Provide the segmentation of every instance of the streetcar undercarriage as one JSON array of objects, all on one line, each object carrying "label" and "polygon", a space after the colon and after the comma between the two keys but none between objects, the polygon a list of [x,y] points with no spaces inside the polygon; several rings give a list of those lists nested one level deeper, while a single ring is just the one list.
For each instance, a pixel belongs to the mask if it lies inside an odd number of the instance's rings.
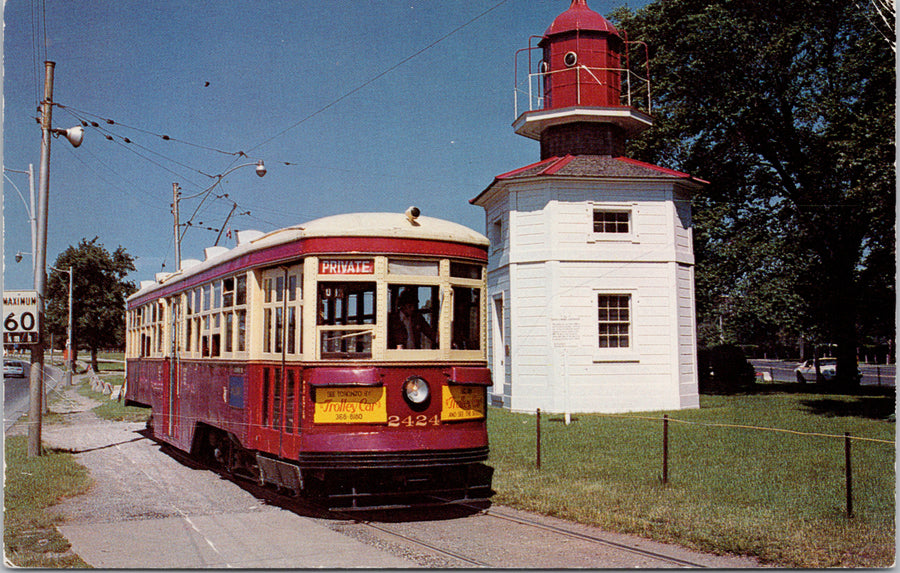
[{"label": "streetcar undercarriage", "polygon": [[289,461],[244,448],[232,434],[204,424],[199,424],[190,454],[236,477],[244,478],[294,496],[303,496],[325,504],[332,510],[371,510],[416,507],[485,501],[493,494],[491,487],[493,469],[481,462],[487,457],[487,448],[447,452],[394,452],[388,456],[376,454],[367,456],[356,454],[319,454],[315,463],[306,458],[298,462]]}]

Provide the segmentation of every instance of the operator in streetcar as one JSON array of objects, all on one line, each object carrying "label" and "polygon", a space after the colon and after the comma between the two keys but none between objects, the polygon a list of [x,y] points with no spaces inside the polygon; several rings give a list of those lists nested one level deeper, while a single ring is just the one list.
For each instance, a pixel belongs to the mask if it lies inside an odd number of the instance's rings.
[{"label": "operator in streetcar", "polygon": [[437,348],[437,339],[436,332],[423,316],[418,306],[418,297],[414,289],[407,287],[402,290],[398,298],[397,310],[389,315],[388,347],[392,349],[412,349]]}]

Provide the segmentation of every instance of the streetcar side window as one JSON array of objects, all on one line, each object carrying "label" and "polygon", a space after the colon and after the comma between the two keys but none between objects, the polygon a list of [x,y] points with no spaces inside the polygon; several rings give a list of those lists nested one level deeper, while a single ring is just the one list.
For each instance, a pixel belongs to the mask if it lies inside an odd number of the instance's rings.
[{"label": "streetcar side window", "polygon": [[480,349],[481,343],[481,289],[459,286],[453,286],[452,348],[460,350],[475,350]]},{"label": "streetcar side window", "polygon": [[211,309],[215,310],[221,307],[222,293],[222,281],[215,281],[212,285],[212,292]]},{"label": "streetcar side window", "polygon": [[234,318],[234,313],[228,311],[225,315],[224,336],[224,352],[229,353],[233,352],[233,340]]},{"label": "streetcar side window", "polygon": [[389,285],[388,290],[389,299],[388,340],[387,344],[389,349],[439,349],[439,336],[438,319],[440,311],[439,286],[405,285]]},{"label": "streetcar side window", "polygon": [[246,349],[246,310],[241,309],[237,311],[237,331],[236,335],[237,339],[237,352],[244,352]]},{"label": "streetcar side window", "polygon": [[241,275],[237,277],[236,285],[236,289],[235,304],[239,306],[247,304],[247,279],[246,275]]},{"label": "streetcar side window", "polygon": [[223,308],[221,337],[223,342],[222,354],[229,355],[236,353],[242,353],[246,351],[246,324],[247,302],[247,276],[245,273],[223,279],[222,284],[222,304]]},{"label": "streetcar side window", "polygon": [[478,265],[474,264],[451,261],[450,268],[450,277],[479,280],[482,278],[482,273],[483,265]]},{"label": "streetcar side window", "polygon": [[212,317],[213,326],[210,337],[211,337],[210,356],[212,357],[216,357],[220,355],[220,347],[221,336],[220,332],[221,320],[221,314],[216,313]]},{"label": "streetcar side window", "polygon": [[228,308],[234,306],[234,278],[230,278],[223,279],[222,283],[223,303],[223,307]]}]

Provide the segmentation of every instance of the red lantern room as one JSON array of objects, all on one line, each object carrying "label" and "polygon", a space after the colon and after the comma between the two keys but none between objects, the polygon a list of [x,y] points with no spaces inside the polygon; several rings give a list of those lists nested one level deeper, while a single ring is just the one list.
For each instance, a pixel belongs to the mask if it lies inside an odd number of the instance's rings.
[{"label": "red lantern room", "polygon": [[544,109],[569,107],[578,105],[595,106],[620,106],[620,57],[623,43],[616,29],[602,16],[589,8],[584,0],[573,0],[571,7],[557,18],[546,31],[538,46],[543,49],[544,89]]},{"label": "red lantern room", "polygon": [[[519,115],[514,125],[517,134],[541,141],[541,158],[568,155],[619,155],[623,153],[626,138],[649,127],[653,122],[649,114],[649,81],[626,69],[626,43],[613,25],[602,16],[588,7],[585,0],[572,0],[570,7],[556,18],[540,39],[536,48],[542,54],[536,70],[532,70],[532,46],[527,49],[529,56],[528,91],[528,110]],[[523,89],[517,84],[516,91],[517,115]],[[644,106],[643,112],[634,106]]]}]

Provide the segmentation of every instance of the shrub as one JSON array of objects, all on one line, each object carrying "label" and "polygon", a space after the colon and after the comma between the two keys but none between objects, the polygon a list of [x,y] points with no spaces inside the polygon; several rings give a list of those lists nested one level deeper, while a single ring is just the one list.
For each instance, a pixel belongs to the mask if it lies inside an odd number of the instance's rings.
[{"label": "shrub", "polygon": [[744,352],[737,346],[725,344],[707,348],[700,348],[698,352],[698,373],[699,389],[701,393],[710,394],[731,394],[745,391],[754,385],[755,379],[755,372],[753,367],[746,358]]}]

